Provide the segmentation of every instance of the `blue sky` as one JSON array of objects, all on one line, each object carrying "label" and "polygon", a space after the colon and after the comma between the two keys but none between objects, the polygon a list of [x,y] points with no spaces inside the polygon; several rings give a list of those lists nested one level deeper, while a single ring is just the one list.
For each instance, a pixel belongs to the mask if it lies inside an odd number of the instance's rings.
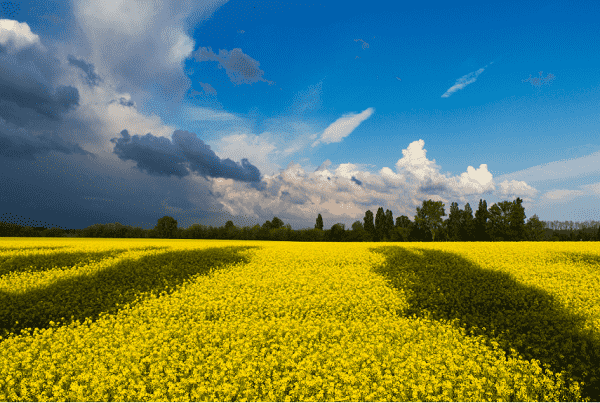
[{"label": "blue sky", "polygon": [[477,209],[479,198],[491,204],[522,197],[528,218],[535,214],[542,220],[597,221],[600,217],[600,38],[597,34],[600,5],[594,1],[567,2],[419,2],[415,6],[394,2],[323,1],[303,3],[271,1],[56,1],[0,3],[0,170],[2,219],[22,224],[81,228],[97,223],[117,222],[150,228],[164,215],[174,216],[181,228],[192,224],[221,225],[231,219],[237,226],[260,224],[277,216],[295,229],[313,227],[320,212],[326,228],[338,222],[349,225],[380,207],[412,219],[424,199],[443,200],[447,214],[452,201]]}]

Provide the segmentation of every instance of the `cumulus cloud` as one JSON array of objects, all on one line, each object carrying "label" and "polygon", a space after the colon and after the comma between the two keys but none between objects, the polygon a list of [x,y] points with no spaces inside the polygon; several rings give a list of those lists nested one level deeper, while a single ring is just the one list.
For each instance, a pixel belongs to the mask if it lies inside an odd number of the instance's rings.
[{"label": "cumulus cloud", "polygon": [[[362,220],[366,210],[376,211],[380,206],[392,210],[395,216],[405,215],[412,219],[424,199],[440,200],[447,205],[452,201],[463,203],[469,202],[476,207],[476,199],[485,193],[490,194],[496,189],[492,174],[488,172],[486,163],[477,168],[468,167],[466,172],[454,177],[441,174],[435,162],[427,159],[423,140],[411,142],[402,152],[403,156],[396,164],[396,173],[386,166],[376,174],[358,169],[357,165],[350,163],[340,164],[333,170],[331,160],[326,160],[313,172],[307,172],[299,164],[291,163],[276,176],[264,178],[259,185],[252,184],[248,186],[230,181],[211,181],[212,192],[220,195],[219,202],[222,209],[233,214],[237,211],[260,220],[276,216],[298,227],[306,227],[305,222],[314,220],[320,212],[328,226],[341,221],[349,227],[355,220]],[[536,190],[522,181],[505,182],[498,184],[500,191],[494,195],[504,200],[508,196],[527,198],[535,194]]]},{"label": "cumulus cloud", "polygon": [[[458,79],[455,84],[446,91],[441,97],[446,98],[453,94],[455,92],[462,89],[466,86],[475,82],[477,79],[477,77],[489,66],[487,65],[478,70],[470,73]],[[489,63],[493,65],[493,62]]]},{"label": "cumulus cloud", "polygon": [[135,135],[131,137],[127,130],[122,130],[120,138],[110,139],[115,145],[114,153],[122,160],[131,160],[136,162],[139,169],[151,175],[159,175],[182,177],[189,175],[190,171],[195,172],[204,177],[223,178],[228,178],[246,182],[256,182],[260,180],[260,171],[245,158],[241,159],[241,164],[233,161],[228,158],[222,160],[201,140],[193,133],[180,130],[173,131],[172,140],[154,136],[149,133],[144,136]]},{"label": "cumulus cloud", "polygon": [[19,126],[34,125],[37,120],[59,120],[61,116],[79,105],[79,91],[71,85],[61,85],[59,81],[61,77],[61,65],[60,61],[48,53],[46,49],[41,44],[37,35],[32,34],[27,24],[8,20],[0,20],[0,43],[6,47],[7,51],[0,52],[0,97],[0,117]]},{"label": "cumulus cloud", "polygon": [[370,117],[374,112],[374,108],[369,108],[358,114],[350,113],[338,119],[324,130],[320,138],[311,145],[314,147],[320,143],[330,144],[328,143],[340,142],[359,126],[362,122]]},{"label": "cumulus cloud", "polygon": [[90,52],[89,60],[97,67],[102,75],[114,78],[119,85],[118,90],[132,93],[136,97],[147,99],[151,96],[144,91],[153,85],[161,97],[172,102],[166,106],[174,107],[183,97],[189,88],[190,82],[182,67],[183,61],[193,53],[195,43],[188,33],[198,20],[209,16],[226,1],[222,0],[210,0],[199,2],[191,0],[172,1],[154,0],[109,1],[81,0],[73,3],[73,13],[79,28],[84,37],[78,39],[89,44]]},{"label": "cumulus cloud", "polygon": [[31,47],[36,46],[41,50],[45,50],[44,46],[41,44],[39,36],[33,33],[32,32],[28,24],[24,22],[21,23],[17,21],[6,19],[0,19],[0,45],[5,48],[8,53],[12,55],[24,49]]}]

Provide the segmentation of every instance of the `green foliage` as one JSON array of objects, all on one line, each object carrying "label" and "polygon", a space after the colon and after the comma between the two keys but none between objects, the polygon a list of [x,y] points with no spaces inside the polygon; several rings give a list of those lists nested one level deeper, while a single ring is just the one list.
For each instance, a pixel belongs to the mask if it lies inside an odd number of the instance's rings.
[{"label": "green foliage", "polygon": [[392,211],[388,209],[385,214],[385,221],[384,230],[385,228],[384,236],[387,241],[391,241],[393,237],[392,233],[394,228],[394,224],[393,215]]},{"label": "green foliage", "polygon": [[547,224],[539,220],[538,216],[534,214],[531,218],[528,219],[526,226],[527,241],[543,241],[545,232],[546,225]]},{"label": "green foliage", "polygon": [[157,236],[161,238],[174,238],[177,230],[177,221],[172,217],[168,216],[164,216],[158,220],[157,224],[154,229]]},{"label": "green foliage", "polygon": [[284,227],[284,222],[280,219],[278,217],[274,217],[272,221],[271,222],[271,228],[276,229],[278,229]]},{"label": "green foliage", "polygon": [[368,209],[365,213],[364,220],[363,218],[364,224],[364,228],[367,234],[367,237],[371,240],[375,239],[376,235],[376,231],[375,226],[373,220],[373,213],[369,210]]},{"label": "green foliage", "polygon": [[465,206],[464,211],[462,211],[461,219],[460,234],[460,239],[463,241],[473,241],[475,236],[475,223],[472,210],[469,203],[466,203]]},{"label": "green foliage", "polygon": [[446,224],[448,235],[448,240],[454,242],[461,241],[461,236],[460,232],[462,217],[462,210],[459,210],[457,202],[452,202],[450,208],[449,217]]},{"label": "green foliage", "polygon": [[375,219],[375,235],[374,240],[377,241],[381,241],[384,239],[386,226],[385,221],[386,219],[384,211],[382,207],[379,207],[376,214]]},{"label": "green foliage", "polygon": [[321,214],[319,213],[317,218],[316,221],[315,228],[318,229],[323,230],[323,220]]},{"label": "green foliage", "polygon": [[490,214],[487,208],[487,201],[480,199],[478,209],[475,214],[475,215],[474,241],[489,241],[490,237],[488,236],[487,227],[487,221],[490,215]]},{"label": "green foliage", "polygon": [[335,223],[329,231],[329,240],[333,242],[340,242],[344,240],[345,230],[345,225],[342,223]]},{"label": "green foliage", "polygon": [[421,208],[417,207],[417,214],[415,218],[415,223],[420,228],[431,233],[433,242],[435,242],[435,236],[442,226],[443,221],[441,217],[445,215],[444,208],[444,204],[440,201],[435,202],[430,199],[424,202]]}]

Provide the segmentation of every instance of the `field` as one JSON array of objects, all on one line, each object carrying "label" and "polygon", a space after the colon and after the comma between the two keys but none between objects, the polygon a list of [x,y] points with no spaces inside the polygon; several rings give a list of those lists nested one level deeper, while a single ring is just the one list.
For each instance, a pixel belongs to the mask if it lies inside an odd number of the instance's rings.
[{"label": "field", "polygon": [[253,241],[43,238],[0,238],[0,401],[598,401],[600,396],[600,252],[597,243],[572,242],[550,243],[305,243]]}]

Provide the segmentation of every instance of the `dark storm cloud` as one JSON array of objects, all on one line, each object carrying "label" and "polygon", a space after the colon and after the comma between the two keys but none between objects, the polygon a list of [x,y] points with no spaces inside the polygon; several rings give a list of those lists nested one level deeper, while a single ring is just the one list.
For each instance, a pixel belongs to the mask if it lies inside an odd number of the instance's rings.
[{"label": "dark storm cloud", "polygon": [[79,105],[79,93],[77,89],[71,86],[56,85],[62,69],[60,61],[37,46],[32,46],[14,49],[9,42],[6,47],[0,46],[0,117],[21,127],[27,124],[44,119],[59,120],[63,113]]},{"label": "dark storm cloud", "polygon": [[250,84],[259,81],[267,82],[271,85],[275,83],[262,78],[264,72],[258,67],[260,63],[242,52],[241,48],[235,48],[230,51],[220,49],[218,55],[213,52],[211,48],[201,47],[190,55],[198,62],[209,61],[217,61],[219,64],[219,68],[225,68],[227,75],[234,84],[246,83]]},{"label": "dark storm cloud", "polygon": [[86,151],[76,144],[69,144],[54,134],[45,133],[33,135],[24,129],[17,129],[0,119],[0,157],[12,159],[21,159],[34,160],[35,155],[41,156],[46,154],[51,151],[56,151],[67,154],[94,155]]},{"label": "dark storm cloud", "polygon": [[71,55],[68,55],[68,63],[79,68],[86,74],[86,81],[89,86],[97,86],[103,81],[98,74],[95,73],[93,64],[89,64],[82,60],[83,59],[78,59]]},{"label": "dark storm cloud", "polygon": [[362,184],[362,182],[353,176],[351,177],[351,181],[356,183],[357,185],[361,186]]},{"label": "dark storm cloud", "polygon": [[241,160],[241,164],[228,159],[221,159],[201,140],[193,133],[179,130],[173,131],[172,140],[154,136],[149,133],[143,136],[130,136],[126,129],[120,133],[123,138],[114,138],[110,140],[115,144],[114,152],[121,160],[131,160],[136,162],[139,169],[145,171],[150,175],[183,177],[189,175],[191,170],[205,177],[224,178],[247,182],[260,182],[260,171],[245,158]]},{"label": "dark storm cloud", "polygon": [[117,100],[113,100],[109,102],[109,104],[118,103],[123,106],[128,107],[134,107],[136,106],[134,101],[130,100],[128,100],[124,97],[121,97]]}]

